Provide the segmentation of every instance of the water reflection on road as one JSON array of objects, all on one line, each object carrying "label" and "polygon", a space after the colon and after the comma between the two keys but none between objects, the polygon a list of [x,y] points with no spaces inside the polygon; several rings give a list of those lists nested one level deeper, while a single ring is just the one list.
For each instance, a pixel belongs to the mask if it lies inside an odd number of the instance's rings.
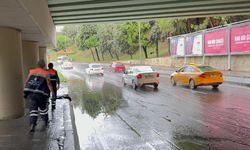
[{"label": "water reflection on road", "polygon": [[[105,125],[104,120],[115,113],[117,109],[121,108],[121,101],[123,100],[121,88],[109,83],[104,81],[104,77],[97,75],[88,76],[82,72],[78,72],[74,70],[61,70],[66,77],[67,77],[69,90],[71,94],[72,100],[72,104],[74,107],[75,118],[78,118],[75,120],[76,124],[81,148],[83,149],[92,147],[96,147],[93,140],[93,137],[96,137],[96,130],[98,130],[100,124]],[[103,147],[103,143],[99,147]]]},{"label": "water reflection on road", "polygon": [[160,85],[156,90],[151,86],[140,87],[135,92],[130,85],[122,86],[121,79],[122,73],[111,73],[107,71],[107,67],[103,67],[105,71],[104,76],[95,75],[91,76],[86,75],[84,71],[86,64],[76,64],[74,70],[61,70],[68,80],[68,86],[71,93],[74,110],[81,149],[141,149],[145,150],[150,149],[221,149],[249,149],[250,145],[250,113],[249,108],[250,104],[248,99],[250,98],[249,89],[240,88],[232,86],[221,85],[218,90],[210,87],[200,87],[195,90],[190,90],[188,86],[182,85],[178,85],[174,87],[170,85],[168,76],[160,76]]}]

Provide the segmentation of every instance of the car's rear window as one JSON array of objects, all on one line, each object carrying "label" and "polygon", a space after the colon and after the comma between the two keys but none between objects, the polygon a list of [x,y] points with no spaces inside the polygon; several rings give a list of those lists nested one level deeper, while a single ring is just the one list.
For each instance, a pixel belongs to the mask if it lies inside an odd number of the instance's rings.
[{"label": "car's rear window", "polygon": [[137,72],[149,72],[156,71],[151,67],[138,67],[137,70]]},{"label": "car's rear window", "polygon": [[124,64],[118,63],[120,64],[116,64],[116,66],[124,66]]},{"label": "car's rear window", "polygon": [[92,68],[101,68],[101,65],[92,65]]},{"label": "car's rear window", "polygon": [[202,71],[208,71],[215,70],[213,67],[209,66],[201,66],[196,68],[199,70]]}]

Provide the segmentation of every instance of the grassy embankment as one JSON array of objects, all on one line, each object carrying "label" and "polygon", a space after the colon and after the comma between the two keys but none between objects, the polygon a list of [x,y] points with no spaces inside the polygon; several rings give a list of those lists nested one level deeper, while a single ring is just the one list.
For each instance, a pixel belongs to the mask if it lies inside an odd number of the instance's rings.
[{"label": "grassy embankment", "polygon": [[[78,53],[69,55],[69,59],[73,58],[74,59],[73,62],[97,62],[96,54],[94,48],[92,48],[93,54],[94,52],[95,61],[94,60],[91,54],[91,52],[90,50],[80,51],[78,56]],[[166,41],[164,42],[159,42],[159,56],[162,57],[167,56],[168,52],[168,46]],[[113,58],[112,59],[109,53],[106,53],[104,56],[104,61],[102,59],[102,57],[100,53],[99,54],[100,62],[104,62],[109,62],[118,61],[115,56],[115,54],[113,54]],[[155,47],[147,49],[148,57],[148,58],[152,58],[156,57]],[[52,51],[48,54],[50,54],[50,59],[51,61],[55,62],[58,56],[62,56],[53,51]],[[120,60],[122,61],[127,60],[131,60],[129,55],[127,55],[122,53],[118,53],[119,59]],[[140,59],[140,55],[139,50],[137,53],[133,55],[133,60]],[[75,51],[79,50],[78,49],[78,48],[74,46],[74,43],[71,43],[70,48]],[[143,59],[145,59],[145,54],[142,48],[142,54],[141,52],[142,58]]]},{"label": "grassy embankment", "polygon": [[60,81],[61,82],[67,82],[67,80],[63,75],[61,72],[57,71]]}]

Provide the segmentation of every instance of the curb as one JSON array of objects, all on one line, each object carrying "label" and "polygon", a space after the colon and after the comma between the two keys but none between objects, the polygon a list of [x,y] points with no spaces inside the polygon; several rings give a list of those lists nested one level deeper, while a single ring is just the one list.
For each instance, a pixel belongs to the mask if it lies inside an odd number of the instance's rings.
[{"label": "curb", "polygon": [[[68,104],[65,109],[67,109],[68,112],[69,110],[69,115],[64,115],[67,117],[68,117],[64,123],[65,132],[66,136],[64,145],[64,149],[67,150],[80,150],[80,146],[77,132],[75,122],[75,118],[73,109],[73,105],[72,107],[70,100],[68,103]],[[72,140],[73,138],[73,142]]]}]

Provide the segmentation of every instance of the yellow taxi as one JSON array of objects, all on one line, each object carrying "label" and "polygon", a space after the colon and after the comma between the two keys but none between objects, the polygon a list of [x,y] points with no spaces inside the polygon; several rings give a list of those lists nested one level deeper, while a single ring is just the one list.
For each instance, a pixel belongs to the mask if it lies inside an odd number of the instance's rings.
[{"label": "yellow taxi", "polygon": [[178,83],[179,84],[189,85],[191,89],[195,89],[198,86],[206,86],[210,85],[214,88],[216,88],[221,84],[223,83],[223,74],[219,71],[208,65],[195,65],[192,63],[190,63],[190,65],[185,66],[181,68],[175,72],[171,74],[170,79],[171,84],[174,86]]}]

